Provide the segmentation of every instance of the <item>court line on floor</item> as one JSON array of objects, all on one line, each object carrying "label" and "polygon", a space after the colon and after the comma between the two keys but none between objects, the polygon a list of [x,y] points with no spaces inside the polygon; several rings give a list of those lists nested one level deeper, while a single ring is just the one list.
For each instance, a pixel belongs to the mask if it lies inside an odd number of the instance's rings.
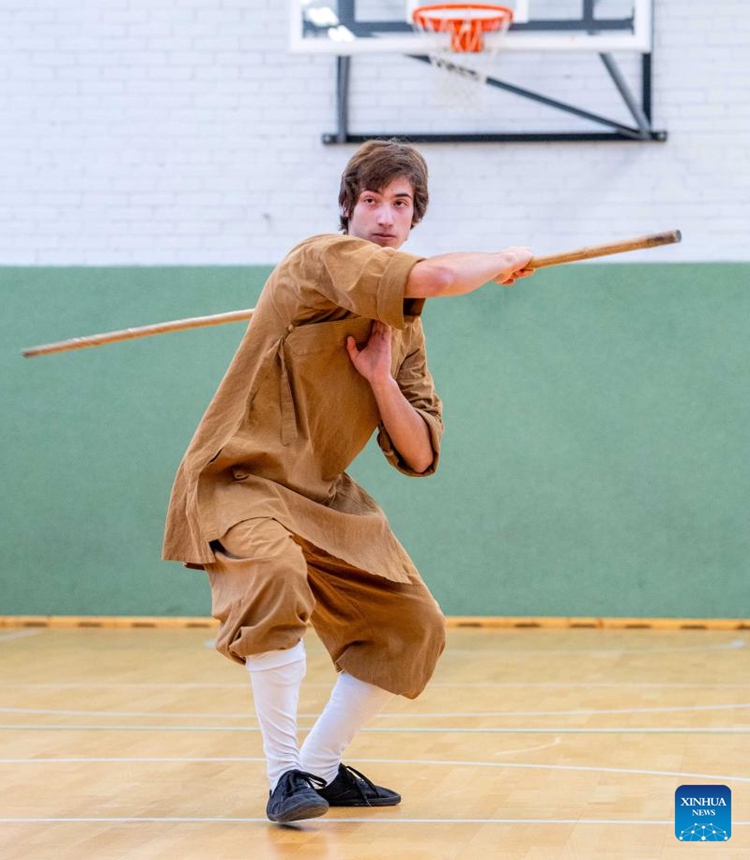
[{"label": "court line on floor", "polygon": [[[356,757],[356,764],[378,764],[447,767],[476,767],[480,768],[548,770],[569,772],[604,773],[635,776],[652,776],[685,779],[707,779],[733,782],[750,783],[750,777],[721,774],[715,774],[631,768],[619,768],[602,766],[492,761],[409,759],[400,759]],[[96,763],[177,763],[183,764],[196,763],[265,763],[264,757],[239,756],[211,757],[175,757],[105,757],[58,759],[53,757],[22,759],[0,759],[0,763],[14,764]]]},{"label": "court line on floor", "polygon": [[36,629],[32,630],[24,630],[7,633],[0,633],[0,642],[4,642],[38,635],[43,631]]},{"label": "court line on floor", "polygon": [[582,648],[578,649],[552,648],[547,649],[539,648],[532,649],[528,648],[510,649],[478,647],[462,648],[449,645],[443,658],[458,654],[490,654],[506,656],[537,654],[549,657],[559,654],[565,655],[572,654],[603,654],[612,655],[676,653],[703,652],[722,650],[737,650],[746,647],[747,642],[743,639],[736,639],[729,643],[709,644],[698,646],[691,646],[672,648],[647,647],[641,648],[615,647],[603,648]]},{"label": "court line on floor", "polygon": [[[576,716],[621,715],[630,715],[652,713],[685,713],[750,709],[750,703],[730,703],[731,704],[695,705],[617,709],[596,708],[547,711],[517,711],[449,712],[382,712],[376,715],[374,719],[453,719],[499,717]],[[246,712],[234,713],[144,711],[85,710],[67,709],[52,709],[0,706],[0,713],[11,714],[69,716],[124,717],[184,719],[254,719],[254,715],[250,706]],[[299,713],[299,717],[305,719],[316,719],[317,713]]]},{"label": "court line on floor", "polygon": [[[163,756],[73,757],[57,757],[53,756],[39,757],[35,756],[20,758],[0,758],[0,764],[77,763],[170,763],[174,762],[183,763],[206,763],[221,762],[228,763],[265,762],[265,758],[260,756]],[[555,738],[553,742],[536,746],[498,752],[494,755],[501,756],[533,752],[549,749],[562,743],[560,738]],[[383,759],[365,759],[369,762],[394,763],[421,763],[417,760]],[[501,762],[490,762],[486,765],[501,766]],[[463,762],[463,764],[472,764],[472,762]],[[441,764],[436,761],[431,764]]]},{"label": "court line on floor", "polygon": [[[570,716],[579,715],[590,716],[616,714],[675,713],[732,710],[750,709],[750,703],[732,703],[734,704],[695,705],[617,709],[600,708],[580,709],[571,709],[551,711],[517,711],[455,712],[434,713],[400,712],[390,712],[377,714],[377,718],[404,718],[408,719],[429,718],[463,718],[536,716]],[[5,709],[0,708],[0,713]]]},{"label": "court line on floor", "polygon": [[[361,733],[386,733],[499,734],[745,734],[750,733],[750,725],[734,727],[582,727],[575,728],[563,727],[480,727],[476,728],[462,727],[396,727],[380,728],[371,726],[362,729]],[[14,724],[0,724],[0,730],[33,731],[95,731],[106,732],[110,731],[203,732],[259,732],[258,726],[186,726],[124,725],[106,726],[96,725]],[[299,731],[309,731],[313,726],[299,726]]]},{"label": "court line on floor", "polygon": [[713,682],[668,682],[646,681],[597,682],[575,681],[516,681],[446,682],[434,681],[429,684],[428,691],[434,688],[442,688],[469,687],[473,688],[486,687],[572,688],[626,688],[631,687],[660,689],[664,688],[687,689],[745,689],[750,688],[750,683],[746,682],[717,683]]},{"label": "court line on floor", "polygon": [[[664,688],[685,689],[750,689],[750,683],[678,682],[633,681],[625,682],[545,681],[487,681],[475,682],[467,681],[445,682],[435,681],[430,683],[426,693],[435,688],[533,688],[628,688],[632,687],[660,689]],[[166,680],[157,682],[95,682],[89,681],[69,682],[0,682],[0,689],[115,689],[119,688],[132,689],[142,688],[149,689],[227,689],[246,690],[250,688],[246,681],[230,682],[173,682]],[[335,682],[335,676],[328,682],[304,681],[304,688],[331,688]]]},{"label": "court line on floor", "polygon": [[[327,818],[325,823],[364,823],[393,824],[397,823],[410,824],[578,824],[616,825],[673,825],[672,821],[595,820],[573,819],[467,819],[367,818]],[[17,823],[263,823],[268,824],[268,818],[254,818],[190,817],[167,816],[163,817],[114,817],[64,818],[60,817],[38,818],[0,818],[0,823],[8,824]]]},{"label": "court line on floor", "polygon": [[[325,824],[447,824],[451,825],[462,824],[499,824],[580,825],[617,826],[665,826],[674,827],[674,820],[587,819],[578,818],[560,819],[532,818],[395,818],[369,817],[359,818],[351,817],[337,818],[327,816],[285,826],[290,827],[318,828]],[[269,825],[268,818],[241,817],[231,818],[222,817],[156,816],[133,816],[111,817],[38,817],[0,818],[0,824],[43,824],[66,823],[74,824],[89,823],[99,824],[140,823],[210,823],[233,824],[261,823]],[[732,821],[733,826],[747,826],[750,821]]]},{"label": "court line on floor", "polygon": [[[744,640],[733,640],[732,642],[694,646],[653,648],[649,647],[640,648],[618,647],[603,648],[599,647],[570,649],[560,648],[490,648],[484,647],[460,648],[449,645],[444,658],[452,655],[479,654],[484,655],[513,656],[542,655],[546,657],[575,654],[610,655],[648,654],[709,652],[714,651],[732,651],[745,648],[748,643]],[[215,649],[215,642],[206,642],[203,646],[207,649]]]}]

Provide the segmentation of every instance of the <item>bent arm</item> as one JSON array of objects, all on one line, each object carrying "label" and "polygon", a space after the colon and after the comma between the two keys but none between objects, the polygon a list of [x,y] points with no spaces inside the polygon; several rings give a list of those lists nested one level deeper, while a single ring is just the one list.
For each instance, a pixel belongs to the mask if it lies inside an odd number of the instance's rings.
[{"label": "bent arm", "polygon": [[406,282],[404,294],[406,298],[424,298],[465,294],[473,291],[490,281],[503,285],[510,285],[519,277],[525,277],[534,271],[526,267],[534,253],[527,247],[512,247],[496,253],[462,252],[439,255],[418,262],[411,269]]},{"label": "bent arm", "polygon": [[371,385],[383,425],[394,446],[407,466],[418,474],[425,472],[432,464],[435,456],[427,423],[405,397],[395,379],[391,377],[390,381]]},{"label": "bent arm", "polygon": [[347,338],[346,347],[354,367],[369,383],[375,399],[382,424],[404,463],[417,474],[423,473],[432,465],[435,456],[430,432],[426,422],[405,396],[396,380],[391,374],[392,332],[390,327],[379,321],[374,321],[370,337],[362,351],[358,349],[353,337]]}]

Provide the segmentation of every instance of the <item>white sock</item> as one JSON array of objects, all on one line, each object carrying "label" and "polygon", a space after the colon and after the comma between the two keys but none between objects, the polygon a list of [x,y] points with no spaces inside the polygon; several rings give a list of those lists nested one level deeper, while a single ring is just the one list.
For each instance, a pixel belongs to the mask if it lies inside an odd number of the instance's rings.
[{"label": "white sock", "polygon": [[329,783],[336,777],[343,753],[359,729],[378,713],[394,695],[386,690],[359,680],[346,673],[341,673],[337,680],[328,703],[302,745],[300,756],[303,770],[321,777]]},{"label": "white sock", "polygon": [[261,731],[266,762],[266,768],[271,790],[275,788],[279,778],[286,770],[301,769],[297,732],[297,715],[300,687],[306,671],[306,655],[303,642],[301,641],[291,649],[271,651],[246,657],[246,667],[250,673],[255,708]]}]

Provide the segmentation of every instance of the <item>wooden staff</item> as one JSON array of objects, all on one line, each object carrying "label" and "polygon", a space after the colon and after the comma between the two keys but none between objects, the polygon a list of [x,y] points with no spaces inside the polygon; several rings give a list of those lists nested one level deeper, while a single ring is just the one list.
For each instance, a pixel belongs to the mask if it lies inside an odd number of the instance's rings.
[{"label": "wooden staff", "polygon": [[[80,349],[170,332],[248,320],[253,316],[254,308],[183,319],[70,339],[64,341],[27,348],[21,353],[27,358]],[[682,241],[679,229],[645,236],[629,240],[587,247],[554,255],[533,258],[528,264],[528,268],[537,269],[615,254],[660,246]]]},{"label": "wooden staff", "polygon": [[188,318],[121,330],[80,337],[24,349],[22,353],[26,358],[74,350],[159,334],[210,326],[251,319],[255,309],[251,308],[212,315]]},{"label": "wooden staff", "polygon": [[655,247],[667,244],[679,243],[682,239],[680,230],[672,230],[665,232],[647,235],[633,239],[594,246],[584,247],[577,250],[542,257],[534,258],[529,262],[528,267],[536,269],[610,255]]}]

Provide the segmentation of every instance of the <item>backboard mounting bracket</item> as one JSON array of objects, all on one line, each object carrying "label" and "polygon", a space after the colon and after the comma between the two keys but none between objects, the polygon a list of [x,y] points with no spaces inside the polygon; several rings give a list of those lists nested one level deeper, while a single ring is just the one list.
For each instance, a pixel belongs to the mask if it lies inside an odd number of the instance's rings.
[{"label": "backboard mounting bracket", "polygon": [[[519,87],[492,77],[487,77],[485,85],[499,89],[602,126],[606,130],[579,132],[492,132],[470,133],[385,132],[352,134],[349,129],[349,83],[353,58],[349,55],[337,55],[336,98],[337,128],[336,132],[323,134],[322,142],[327,145],[360,143],[370,139],[398,137],[417,143],[447,143],[454,142],[477,143],[534,142],[666,142],[667,131],[654,129],[651,122],[652,56],[650,52],[641,54],[641,87],[640,100],[636,98],[622,75],[614,58],[610,53],[600,53],[600,58],[636,124],[628,125],[530,90]],[[430,63],[429,55],[407,55],[417,61]]]}]

